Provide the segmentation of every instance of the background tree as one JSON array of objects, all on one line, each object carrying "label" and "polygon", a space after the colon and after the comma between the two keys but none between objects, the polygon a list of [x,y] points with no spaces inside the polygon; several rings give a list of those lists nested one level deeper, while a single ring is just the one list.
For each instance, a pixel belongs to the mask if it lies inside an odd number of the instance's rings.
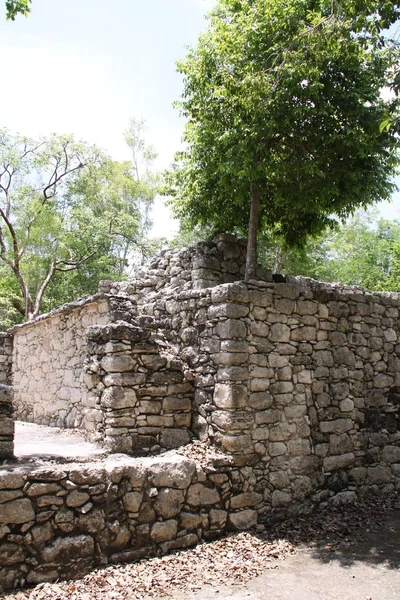
[{"label": "background tree", "polygon": [[19,304],[14,297],[15,287],[11,291],[11,305],[24,314],[25,318],[32,318],[39,314],[45,293],[47,294],[46,309],[93,289],[100,277],[121,277],[127,265],[130,248],[142,244],[143,226],[142,206],[145,198],[146,204],[151,204],[155,189],[144,194],[145,185],[136,180],[131,162],[119,163],[111,160],[94,147],[74,141],[72,137],[58,136],[36,140],[11,135],[3,129],[0,134],[0,259],[9,276],[13,275],[18,284],[20,295]]},{"label": "background tree", "polygon": [[338,3],[324,0],[220,0],[211,15],[208,29],[178,68],[184,76],[184,88],[180,108],[187,121],[185,132],[186,149],[177,156],[177,163],[168,178],[168,190],[173,196],[175,215],[191,224],[213,224],[216,230],[242,233],[248,236],[246,279],[255,276],[257,230],[271,230],[289,245],[304,244],[307,234],[315,235],[337,219],[346,219],[355,209],[389,197],[394,189],[392,178],[397,168],[396,137],[394,130],[379,130],[384,114],[393,109],[391,103],[382,99],[380,90],[393,84],[393,66],[399,58],[397,45],[383,36],[382,30],[399,16],[399,7],[396,2],[357,0]]},{"label": "background tree", "polygon": [[304,248],[288,248],[281,239],[268,235],[260,235],[259,260],[264,265],[274,265],[274,272],[295,275],[302,275],[329,282],[339,282],[349,285],[359,285],[371,291],[400,291],[400,220],[389,221],[379,217],[376,211],[368,212],[359,211],[344,224],[333,231],[328,229],[315,239],[309,238]]},{"label": "background tree", "polygon": [[20,14],[27,16],[31,10],[30,5],[32,2],[32,0],[8,0],[5,2],[6,10],[6,19],[14,21],[17,15]]}]

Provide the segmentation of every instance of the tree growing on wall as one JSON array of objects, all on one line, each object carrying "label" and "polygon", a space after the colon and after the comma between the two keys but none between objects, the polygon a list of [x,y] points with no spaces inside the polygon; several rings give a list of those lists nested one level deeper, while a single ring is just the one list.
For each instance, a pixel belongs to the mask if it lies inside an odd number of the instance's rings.
[{"label": "tree growing on wall", "polygon": [[383,28],[395,21],[399,14],[399,3],[385,0],[333,0],[220,0],[211,14],[208,29],[178,67],[185,80],[180,108],[187,121],[184,137],[186,144],[168,178],[168,188],[176,216],[190,224],[213,225],[216,230],[245,233],[248,237],[246,279],[255,275],[257,234],[260,229],[271,230],[283,238],[288,245],[303,244],[308,234],[317,234],[337,218],[344,219],[356,209],[389,197],[394,187],[392,181],[398,162],[395,150],[396,136],[394,131],[380,128],[384,116],[394,110],[394,104],[381,98],[381,88],[392,85],[394,75],[393,68],[399,57],[397,45],[383,36]]},{"label": "tree growing on wall", "polygon": [[96,148],[84,143],[77,143],[72,137],[55,135],[37,140],[11,135],[4,129],[0,133],[0,260],[8,275],[12,274],[22,295],[20,305],[15,297],[11,303],[30,320],[39,314],[45,292],[72,284],[76,291],[98,275],[122,275],[130,248],[141,245],[145,227],[143,223],[143,204],[151,204],[156,189],[144,191],[144,184],[137,181],[131,162],[119,163],[110,159]]}]

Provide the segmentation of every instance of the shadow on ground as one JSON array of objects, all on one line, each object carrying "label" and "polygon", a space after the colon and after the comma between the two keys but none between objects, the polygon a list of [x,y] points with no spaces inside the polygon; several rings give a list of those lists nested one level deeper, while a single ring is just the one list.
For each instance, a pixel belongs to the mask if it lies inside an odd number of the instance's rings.
[{"label": "shadow on ground", "polygon": [[329,506],[302,517],[290,519],[267,530],[263,537],[283,537],[289,540],[296,547],[307,548],[311,556],[325,564],[335,562],[346,568],[358,562],[377,566],[384,565],[386,569],[400,569],[400,496],[395,493],[384,497],[377,496],[353,505],[345,505],[338,507]]}]

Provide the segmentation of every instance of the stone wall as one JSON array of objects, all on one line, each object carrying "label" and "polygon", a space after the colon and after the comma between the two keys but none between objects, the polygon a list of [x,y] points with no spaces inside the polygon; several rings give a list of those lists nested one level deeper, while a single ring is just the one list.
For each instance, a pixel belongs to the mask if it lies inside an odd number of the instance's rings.
[{"label": "stone wall", "polygon": [[13,453],[14,425],[13,416],[11,378],[12,354],[12,337],[4,333],[0,333],[0,460],[12,457]]},{"label": "stone wall", "polygon": [[[272,276],[260,269],[258,281],[239,282],[243,268],[244,244],[224,235],[217,244],[207,244],[183,251],[167,251],[139,273],[135,282],[102,282],[99,296],[57,311],[25,326],[14,328],[14,380],[17,416],[36,422],[69,427],[83,427],[90,438],[104,442],[111,451],[137,455],[151,455],[186,444],[187,459],[169,453],[162,457],[108,459],[93,465],[66,465],[48,468],[5,467],[0,478],[0,581],[5,587],[26,582],[32,583],[78,574],[94,566],[192,545],[232,529],[244,528],[302,510],[316,503],[354,501],[358,494],[385,493],[400,489],[400,294],[382,294],[305,280]],[[0,428],[2,406],[10,406],[9,387],[0,388]],[[10,435],[10,413],[3,412],[5,428]],[[208,453],[202,465],[196,457],[200,451]]]},{"label": "stone wall", "polygon": [[0,332],[0,384],[11,385],[12,361],[13,343],[12,336],[9,334]]},{"label": "stone wall", "polygon": [[112,451],[139,455],[158,452],[162,449],[170,449],[189,443],[193,391],[191,381],[185,381],[184,364],[177,357],[169,355],[157,332],[159,324],[150,317],[142,317],[129,324],[121,321],[104,326],[90,327],[88,334],[88,359],[85,366],[85,381],[88,388],[88,408],[86,414],[87,429],[99,440],[104,442]]},{"label": "stone wall", "polygon": [[4,469],[0,481],[0,588],[4,589],[62,578],[73,578],[99,566],[112,562],[128,561],[195,545],[201,540],[211,540],[229,529],[240,529],[255,524],[262,495],[253,492],[250,473],[244,469],[231,469],[225,457],[208,458],[201,463],[183,456],[166,455],[160,458],[119,460],[112,457],[100,463],[59,465],[48,467],[11,467]]},{"label": "stone wall", "polygon": [[106,297],[98,296],[72,303],[39,318],[33,322],[14,327],[11,331],[14,339],[13,358],[13,376],[15,419],[53,426],[74,428],[84,426],[84,412],[86,405],[86,389],[83,382],[84,378],[83,365],[86,354],[86,329],[93,324],[105,324],[110,320],[108,301]]}]

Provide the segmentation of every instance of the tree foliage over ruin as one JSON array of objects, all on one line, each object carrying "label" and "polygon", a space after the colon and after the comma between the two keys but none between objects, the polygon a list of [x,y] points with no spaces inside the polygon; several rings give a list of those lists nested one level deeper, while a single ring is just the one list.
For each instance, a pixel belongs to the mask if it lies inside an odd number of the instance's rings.
[{"label": "tree foliage over ruin", "polygon": [[383,35],[383,30],[396,20],[400,13],[399,3],[382,0],[307,0],[219,0],[209,19],[209,27],[178,67],[185,79],[180,109],[187,122],[185,132],[186,149],[177,155],[177,162],[169,177],[169,188],[175,213],[191,227],[197,224],[212,226],[217,230],[243,233],[249,238],[247,270],[247,279],[255,273],[257,231],[269,230],[283,238],[288,245],[303,245],[308,234],[317,234],[340,219],[345,219],[357,209],[389,197],[395,188],[392,179],[397,170],[396,135],[395,130],[379,128],[385,115],[397,112],[397,99],[384,100],[380,93],[384,86],[396,89],[394,78],[399,56],[398,45]]}]

